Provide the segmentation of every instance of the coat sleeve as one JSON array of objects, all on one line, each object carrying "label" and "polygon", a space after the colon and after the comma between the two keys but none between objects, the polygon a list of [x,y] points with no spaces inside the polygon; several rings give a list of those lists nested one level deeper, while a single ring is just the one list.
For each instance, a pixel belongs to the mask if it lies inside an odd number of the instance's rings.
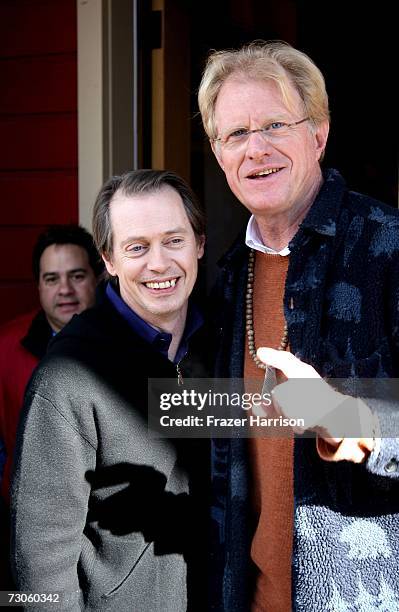
[{"label": "coat sleeve", "polygon": [[[393,379],[376,379],[376,397],[372,399],[367,398],[367,402],[378,421],[379,436],[374,449],[367,462],[367,469],[374,474],[399,480],[399,249],[396,249],[395,254],[391,256],[389,271],[387,275],[389,281],[385,299],[387,307],[387,338],[393,365]],[[399,227],[396,227],[396,232],[399,232]]]},{"label": "coat sleeve", "polygon": [[[86,518],[90,488],[85,476],[88,470],[94,469],[96,453],[92,441],[84,437],[73,419],[69,419],[64,407],[64,414],[46,398],[37,393],[27,394],[25,407],[18,434],[12,489],[11,507],[12,527],[12,547],[11,560],[17,589],[37,593],[58,593],[63,611],[80,611],[80,592],[78,578],[78,563],[81,552],[82,538]],[[39,604],[29,607],[33,610],[40,610],[44,607]]]}]

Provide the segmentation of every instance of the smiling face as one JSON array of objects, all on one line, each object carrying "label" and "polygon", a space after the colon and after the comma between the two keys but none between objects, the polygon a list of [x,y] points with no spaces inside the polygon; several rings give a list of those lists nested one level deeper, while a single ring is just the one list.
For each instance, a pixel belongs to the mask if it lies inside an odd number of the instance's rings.
[{"label": "smiling face", "polygon": [[[276,136],[268,140],[258,131],[249,135],[242,146],[231,148],[215,141],[212,148],[234,194],[258,219],[284,215],[299,216],[301,210],[306,210],[312,202],[321,184],[320,157],[325,147],[328,133],[328,121],[312,131],[309,120],[287,129],[283,137]],[[255,130],[281,122],[289,124],[300,121],[307,116],[297,91],[290,85],[289,90],[292,109],[286,107],[277,84],[272,81],[240,80],[233,76],[226,80],[217,97],[215,109],[215,122],[218,136],[223,136],[240,128]]]},{"label": "smiling face", "polygon": [[39,281],[38,285],[40,301],[49,323],[52,329],[57,332],[69,322],[73,315],[81,312],[94,304],[96,283],[96,277],[89,263],[88,254],[84,248],[74,244],[52,244],[45,249],[40,258]]},{"label": "smiling face", "polygon": [[117,191],[110,204],[110,214],[113,242],[113,253],[102,256],[109,274],[118,277],[121,297],[140,317],[156,327],[163,329],[164,324],[186,316],[188,299],[196,281],[198,266],[198,260],[203,254],[203,239],[197,240],[188,218],[181,198],[177,191],[166,185],[160,190],[153,192],[127,196]]}]

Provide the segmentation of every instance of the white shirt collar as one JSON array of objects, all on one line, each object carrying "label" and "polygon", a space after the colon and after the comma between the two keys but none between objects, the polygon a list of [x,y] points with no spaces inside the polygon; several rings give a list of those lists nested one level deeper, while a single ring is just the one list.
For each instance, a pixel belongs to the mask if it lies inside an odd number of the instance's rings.
[{"label": "white shirt collar", "polygon": [[290,254],[290,251],[287,244],[281,251],[277,251],[267,246],[263,243],[255,217],[252,215],[249,220],[247,225],[245,242],[248,247],[263,253],[273,254],[275,255],[286,256]]}]

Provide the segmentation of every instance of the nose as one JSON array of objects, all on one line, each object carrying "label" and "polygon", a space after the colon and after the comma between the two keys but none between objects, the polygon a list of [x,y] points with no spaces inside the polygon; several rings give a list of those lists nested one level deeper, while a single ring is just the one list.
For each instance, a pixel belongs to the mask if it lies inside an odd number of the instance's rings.
[{"label": "nose", "polygon": [[58,292],[61,295],[68,295],[73,293],[74,292],[74,288],[70,278],[67,276],[61,276],[60,278]]},{"label": "nose", "polygon": [[169,259],[165,250],[161,245],[156,245],[158,246],[153,246],[149,249],[147,261],[147,268],[151,271],[159,273],[162,273],[166,271],[169,265]]},{"label": "nose", "polygon": [[262,131],[254,130],[249,133],[246,144],[246,156],[252,159],[260,159],[267,155],[271,155],[272,146],[267,138]]}]

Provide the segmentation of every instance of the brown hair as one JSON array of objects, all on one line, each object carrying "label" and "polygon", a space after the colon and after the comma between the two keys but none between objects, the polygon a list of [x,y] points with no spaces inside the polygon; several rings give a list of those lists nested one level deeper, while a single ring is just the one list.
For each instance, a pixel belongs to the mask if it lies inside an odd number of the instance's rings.
[{"label": "brown hair", "polygon": [[205,220],[203,211],[196,197],[191,189],[183,179],[173,172],[147,169],[126,172],[124,175],[111,177],[102,187],[96,199],[93,212],[93,237],[98,250],[102,254],[111,254],[113,249],[112,230],[110,218],[110,204],[116,192],[120,192],[127,196],[159,191],[166,186],[170,186],[178,192],[182,199],[184,208],[197,239],[205,234]]}]

